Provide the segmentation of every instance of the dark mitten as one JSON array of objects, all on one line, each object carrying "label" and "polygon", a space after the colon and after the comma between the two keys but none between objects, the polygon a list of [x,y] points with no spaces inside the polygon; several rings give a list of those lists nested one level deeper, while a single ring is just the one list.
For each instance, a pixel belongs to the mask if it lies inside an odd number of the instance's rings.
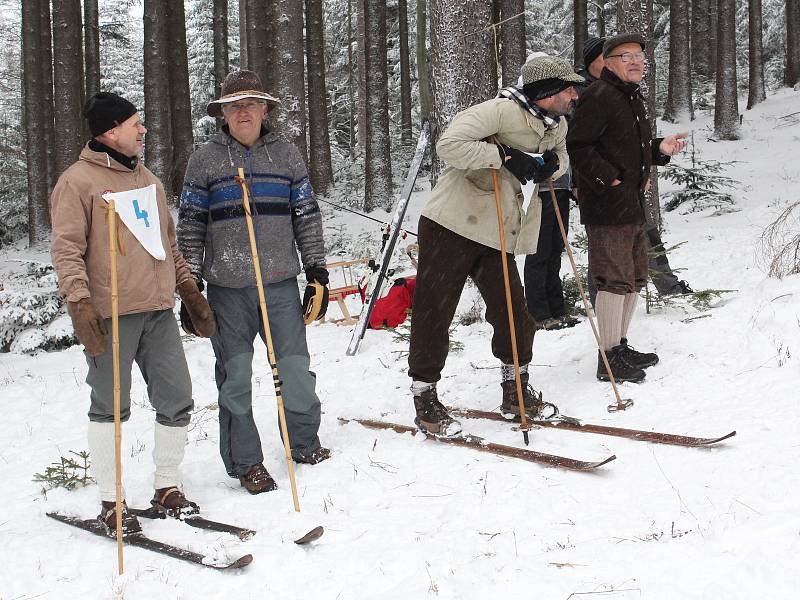
[{"label": "dark mitten", "polygon": [[551,150],[547,150],[542,154],[543,164],[537,166],[537,171],[534,177],[532,178],[535,183],[540,183],[551,177],[559,168],[559,160],[557,154]]},{"label": "dark mitten", "polygon": [[84,345],[88,355],[94,357],[105,353],[107,329],[105,321],[87,297],[74,302],[67,302],[68,312],[72,320],[74,330],[78,340]]},{"label": "dark mitten", "polygon": [[216,322],[212,311],[206,299],[201,293],[196,281],[192,278],[181,283],[178,287],[178,292],[181,299],[181,308],[180,315],[182,328],[188,333],[202,337],[212,337],[216,332]]},{"label": "dark mitten", "polygon": [[539,164],[536,159],[521,151],[506,145],[498,144],[498,150],[504,167],[509,171],[523,184],[532,179],[536,175]]},{"label": "dark mitten", "polygon": [[326,313],[329,301],[329,291],[327,286],[329,279],[328,271],[324,267],[318,266],[313,266],[305,270],[306,278],[308,283],[304,292],[303,305],[304,319],[307,324],[313,321],[322,319]]}]

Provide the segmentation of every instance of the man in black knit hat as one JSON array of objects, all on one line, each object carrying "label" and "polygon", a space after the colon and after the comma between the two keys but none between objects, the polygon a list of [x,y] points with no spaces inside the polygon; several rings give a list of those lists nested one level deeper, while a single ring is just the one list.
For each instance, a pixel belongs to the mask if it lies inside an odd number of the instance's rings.
[{"label": "man in black knit hat", "polygon": [[[134,105],[116,94],[101,92],[89,98],[83,111],[93,136],[81,153],[79,159],[60,176],[51,196],[52,258],[59,280],[59,292],[66,302],[76,335],[85,348],[90,394],[88,439],[93,475],[98,484],[102,506],[99,518],[111,532],[116,529],[113,353],[111,346],[111,296],[106,193],[113,192],[121,219],[117,222],[120,251],[116,261],[119,284],[119,357],[121,396],[121,421],[127,421],[130,415],[131,363],[136,362],[147,385],[149,401],[155,410],[153,458],[155,465],[153,506],[175,518],[198,512],[197,504],[190,502],[179,488],[179,467],[182,461],[193,403],[190,377],[173,311],[176,287],[202,335],[208,338],[215,330],[214,318],[176,244],[175,231],[161,182],[138,161],[146,131]],[[135,214],[143,219],[161,245],[157,252],[141,243],[139,230],[127,228],[124,220],[132,205],[136,207]],[[124,535],[140,530],[139,522],[123,503],[122,520]],[[145,212],[141,211],[137,201],[155,197]],[[138,198],[133,200],[124,193],[133,191]]]}]

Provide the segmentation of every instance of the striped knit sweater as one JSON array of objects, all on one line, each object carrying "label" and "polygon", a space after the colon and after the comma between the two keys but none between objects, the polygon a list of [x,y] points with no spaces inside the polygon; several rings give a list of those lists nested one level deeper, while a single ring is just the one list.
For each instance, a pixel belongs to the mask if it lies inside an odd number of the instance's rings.
[{"label": "striped knit sweater", "polygon": [[262,128],[262,136],[248,149],[224,131],[216,135],[192,154],[187,167],[181,199],[177,231],[178,245],[195,276],[215,285],[238,288],[256,285],[243,204],[241,188],[234,178],[240,166],[244,169],[251,195],[250,199],[262,275],[264,283],[274,283],[294,277],[300,272],[299,249],[303,268],[325,264],[325,253],[320,210],[299,151],[293,144]]}]

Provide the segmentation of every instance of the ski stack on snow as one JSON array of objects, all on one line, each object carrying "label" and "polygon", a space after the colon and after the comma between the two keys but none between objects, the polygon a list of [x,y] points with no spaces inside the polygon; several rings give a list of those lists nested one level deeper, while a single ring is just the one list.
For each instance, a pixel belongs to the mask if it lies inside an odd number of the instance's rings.
[{"label": "ski stack on snow", "polygon": [[382,256],[377,277],[373,277],[367,290],[364,304],[347,350],[346,354],[351,357],[357,353],[361,341],[368,327],[370,317],[376,302],[380,297],[382,286],[388,278],[389,265],[397,242],[405,214],[430,137],[430,124],[426,121],[422,126],[416,149],[403,187],[389,227],[389,237],[382,250]]},{"label": "ski stack on snow", "polygon": [[[615,454],[598,461],[586,461],[520,448],[493,443],[474,435],[464,434],[448,437],[437,436],[432,434],[425,434],[428,439],[446,444],[465,447],[479,451],[512,458],[516,458],[528,461],[566,469],[582,471],[590,471],[606,464],[616,459]],[[414,435],[421,432],[417,428],[395,423],[365,419],[350,419],[338,418],[341,423],[354,422],[368,428],[390,430],[400,433],[410,433]]]}]

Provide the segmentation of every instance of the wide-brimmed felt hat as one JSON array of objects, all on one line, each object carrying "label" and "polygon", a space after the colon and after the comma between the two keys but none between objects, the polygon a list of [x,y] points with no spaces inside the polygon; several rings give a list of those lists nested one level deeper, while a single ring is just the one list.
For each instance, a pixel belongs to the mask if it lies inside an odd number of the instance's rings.
[{"label": "wide-brimmed felt hat", "polygon": [[545,56],[532,57],[524,64],[521,70],[523,90],[531,101],[542,99],[556,94],[571,86],[584,82],[584,78],[576,73],[568,61],[559,57]]},{"label": "wide-brimmed felt hat", "polygon": [[214,117],[222,117],[222,105],[250,98],[264,101],[268,106],[275,106],[280,104],[280,100],[264,91],[260,78],[255,72],[247,70],[240,70],[229,73],[222,84],[220,98],[209,103],[207,107],[207,115]]}]

